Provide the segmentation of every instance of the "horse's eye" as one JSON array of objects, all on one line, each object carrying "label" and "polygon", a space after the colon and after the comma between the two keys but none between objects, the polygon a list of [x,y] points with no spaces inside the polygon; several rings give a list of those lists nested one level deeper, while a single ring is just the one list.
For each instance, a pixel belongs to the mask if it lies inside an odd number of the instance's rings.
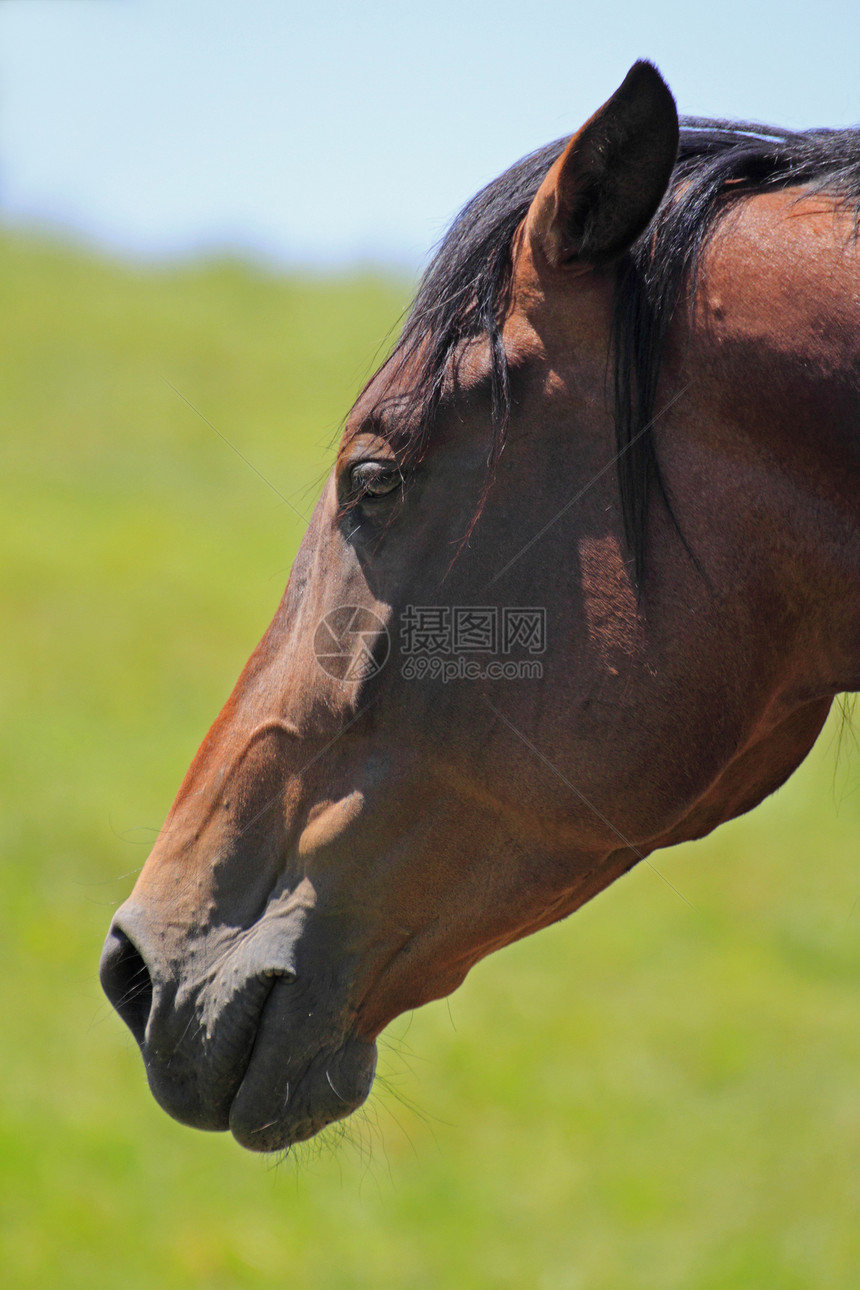
[{"label": "horse's eye", "polygon": [[402,482],[402,474],[397,465],[390,462],[366,461],[354,466],[349,474],[353,492],[359,496],[382,497],[394,491]]}]

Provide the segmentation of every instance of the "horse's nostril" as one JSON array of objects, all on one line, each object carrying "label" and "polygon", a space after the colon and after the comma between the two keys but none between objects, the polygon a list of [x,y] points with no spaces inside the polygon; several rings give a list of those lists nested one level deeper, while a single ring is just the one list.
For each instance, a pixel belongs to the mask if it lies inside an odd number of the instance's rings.
[{"label": "horse's nostril", "polygon": [[153,994],[150,973],[141,955],[126,934],[114,926],[107,936],[100,964],[100,980],[107,997],[131,1031],[138,1044],[142,1044],[151,1007]]}]

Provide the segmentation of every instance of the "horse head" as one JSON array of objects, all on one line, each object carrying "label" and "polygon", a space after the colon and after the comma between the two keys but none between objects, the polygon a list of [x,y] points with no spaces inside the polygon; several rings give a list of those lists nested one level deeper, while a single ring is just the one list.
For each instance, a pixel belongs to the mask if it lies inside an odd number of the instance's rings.
[{"label": "horse head", "polygon": [[650,554],[644,576],[631,555],[631,507],[619,490],[615,410],[607,381],[620,262],[650,225],[669,188],[679,142],[674,99],[653,67],[637,63],[617,93],[570,139],[521,164],[467,208],[430,271],[398,347],[358,398],[273,621],[196,756],[133,892],[114,919],[101,962],[104,988],[140,1045],[153,1094],[167,1111],[190,1126],[230,1130],[248,1148],[271,1151],[308,1137],[361,1104],[373,1081],[376,1036],[396,1015],[453,991],[480,957],[572,912],[659,845],[706,832],[780,783],[809,748],[828,710],[829,694],[790,688],[794,655],[750,624],[765,610],[791,641],[797,605],[752,589],[742,603],[726,595],[730,550],[743,541],[743,520],[718,515],[734,485],[716,470],[709,502],[701,499],[713,448],[702,380],[692,391],[685,347],[666,345],[655,417],[663,436],[682,428],[661,462],[662,504],[639,510]]}]

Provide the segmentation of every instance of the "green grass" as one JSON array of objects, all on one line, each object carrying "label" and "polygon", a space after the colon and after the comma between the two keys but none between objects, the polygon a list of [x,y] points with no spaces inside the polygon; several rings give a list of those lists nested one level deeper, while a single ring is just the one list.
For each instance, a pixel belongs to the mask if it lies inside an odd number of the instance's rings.
[{"label": "green grass", "polygon": [[4,1286],[78,1290],[264,1286],[585,1290],[793,1290],[856,1286],[860,1259],[860,879],[860,758],[835,754],[835,725],[788,787],[752,815],[699,844],[654,857],[689,905],[644,865],[572,919],[481,964],[454,998],[395,1023],[382,1053],[382,1080],[366,1112],[322,1145],[280,1164],[244,1154],[229,1137],[198,1134],[172,1123],[151,1101],[134,1044],[100,995],[95,968],[111,912],[127,893],[195,748],[276,607],[303,523],[168,386],[170,381],[303,513],[309,510],[338,425],[409,291],[370,277],[323,281],[280,278],[228,263],[143,274],[49,244],[0,238],[2,361],[0,368],[0,575],[3,603],[0,773],[4,796],[0,860],[0,1277]]}]

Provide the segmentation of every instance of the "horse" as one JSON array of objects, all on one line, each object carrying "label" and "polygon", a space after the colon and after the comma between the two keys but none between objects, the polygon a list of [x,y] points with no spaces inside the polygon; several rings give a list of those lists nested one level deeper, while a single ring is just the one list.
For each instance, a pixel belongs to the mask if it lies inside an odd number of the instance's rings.
[{"label": "horse", "polygon": [[655,850],[702,836],[772,794],[808,754],[838,693],[860,689],[860,131],[793,132],[752,123],[683,118],[656,67],[641,61],[581,130],[519,161],[465,206],[430,263],[396,346],[355,402],[275,616],[198,751],[131,895],[114,917],[101,960],[102,987],[139,1044],[154,1098],[183,1124],[231,1132],[249,1150],[283,1150],[355,1110],[372,1088],[378,1035],[395,1016],[452,992],[480,958],[573,912]]}]

